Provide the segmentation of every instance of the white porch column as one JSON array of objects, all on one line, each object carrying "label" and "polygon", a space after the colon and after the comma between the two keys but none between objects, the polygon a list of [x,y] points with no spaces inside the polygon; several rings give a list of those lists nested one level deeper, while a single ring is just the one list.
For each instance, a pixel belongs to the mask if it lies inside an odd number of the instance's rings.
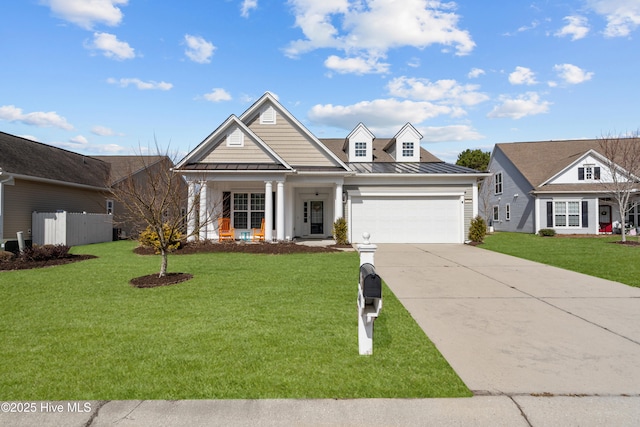
[{"label": "white porch column", "polygon": [[272,181],[265,181],[265,242],[271,242],[273,239],[273,219],[272,186]]},{"label": "white porch column", "polygon": [[473,185],[472,183],[472,218],[474,218],[478,216],[478,183],[474,183]]},{"label": "white porch column", "polygon": [[284,181],[277,181],[276,206],[276,240],[281,241],[285,239],[284,226]]},{"label": "white porch column", "polygon": [[189,181],[188,186],[188,196],[187,219],[187,241],[195,241],[196,239],[195,233],[196,223],[195,198],[195,185],[196,185],[194,181]]},{"label": "white porch column", "polygon": [[335,191],[334,214],[334,222],[338,219],[342,217],[343,217],[343,209],[342,196],[343,188],[342,184],[336,182]]},{"label": "white porch column", "polygon": [[208,212],[207,187],[207,182],[202,180],[200,187],[200,197],[199,228],[199,232],[200,240],[207,240]]}]

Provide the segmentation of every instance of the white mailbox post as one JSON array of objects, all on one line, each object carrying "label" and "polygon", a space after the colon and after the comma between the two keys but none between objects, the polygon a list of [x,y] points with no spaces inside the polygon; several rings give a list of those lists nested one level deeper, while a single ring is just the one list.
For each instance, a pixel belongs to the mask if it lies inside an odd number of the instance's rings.
[{"label": "white mailbox post", "polygon": [[373,354],[373,337],[374,321],[379,315],[382,306],[381,279],[375,272],[374,263],[374,256],[377,246],[369,242],[370,234],[365,232],[363,235],[363,243],[356,246],[360,255],[360,276],[358,286],[358,297],[357,301],[358,313],[358,342],[360,355],[369,355]]}]

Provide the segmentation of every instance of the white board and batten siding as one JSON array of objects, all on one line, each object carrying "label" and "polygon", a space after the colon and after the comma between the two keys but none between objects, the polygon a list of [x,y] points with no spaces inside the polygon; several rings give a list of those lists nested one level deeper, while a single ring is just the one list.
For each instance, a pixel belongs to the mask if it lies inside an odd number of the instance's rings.
[{"label": "white board and batten siding", "polygon": [[62,212],[48,213],[32,212],[32,238],[34,244],[42,245],[46,244],[74,246],[111,241],[113,234],[113,216],[108,214],[95,214]]}]

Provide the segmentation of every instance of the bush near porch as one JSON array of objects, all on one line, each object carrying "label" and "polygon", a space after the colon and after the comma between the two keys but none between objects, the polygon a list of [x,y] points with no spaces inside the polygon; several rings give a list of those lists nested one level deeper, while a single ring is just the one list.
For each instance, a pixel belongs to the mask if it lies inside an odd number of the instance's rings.
[{"label": "bush near porch", "polygon": [[170,271],[192,273],[194,279],[175,285],[141,290],[130,285],[129,279],[157,271],[157,256],[134,255],[132,242],[121,241],[73,248],[71,252],[96,255],[95,259],[44,269],[0,272],[0,341],[0,396],[6,400],[219,399],[270,398],[457,397],[472,395],[388,288],[384,288],[384,308],[375,325],[374,355],[358,356],[356,303],[359,256],[354,252],[278,255],[231,253],[171,255]]},{"label": "bush near porch", "polygon": [[501,232],[497,232],[486,236],[482,248],[594,276],[615,281],[636,287],[640,287],[640,246],[637,238],[628,237],[628,244],[620,244],[620,236],[585,236],[557,235],[553,237],[543,237],[534,234]]}]

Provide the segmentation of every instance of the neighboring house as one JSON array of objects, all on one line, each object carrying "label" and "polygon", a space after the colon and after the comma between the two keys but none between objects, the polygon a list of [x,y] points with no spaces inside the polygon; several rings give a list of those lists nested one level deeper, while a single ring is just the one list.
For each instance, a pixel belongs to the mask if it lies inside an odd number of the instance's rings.
[{"label": "neighboring house", "polygon": [[32,240],[32,212],[55,212],[59,211],[96,213],[107,214],[108,204],[108,187],[109,165],[96,159],[5,133],[0,132],[0,242],[4,248],[7,241],[15,243],[17,231],[22,231],[25,240]]},{"label": "neighboring house", "polygon": [[[371,233],[372,242],[462,243],[467,239],[469,223],[477,213],[477,182],[487,174],[443,162],[419,146],[422,136],[410,123],[402,127],[393,138],[377,139],[362,122],[344,139],[318,139],[282,106],[270,93],[266,93],[239,117],[232,115],[177,164],[176,170],[184,175],[190,187],[190,207],[195,203],[198,193],[200,223],[207,225],[199,228],[200,238],[217,239],[217,223],[206,218],[229,217],[238,238],[247,237],[252,228],[259,228],[264,217],[266,240],[287,240],[295,238],[325,238],[331,236],[333,222],[340,217],[346,218],[350,242],[361,242],[363,232]],[[188,226],[189,230],[197,230],[197,218],[191,216]]]},{"label": "neighboring house", "polygon": [[[150,156],[139,155],[125,156],[113,155],[115,156],[92,156],[95,158],[110,164],[111,168],[110,185],[115,192],[119,187],[127,185],[129,179],[133,180],[134,185],[140,189],[141,194],[146,193],[146,189],[152,190],[148,183],[150,179],[159,182],[163,182],[167,179],[174,164],[169,157],[160,155]],[[117,230],[119,238],[137,238],[140,232],[148,226],[145,222],[140,220],[139,215],[130,213],[127,204],[113,196],[110,208],[114,218],[114,226]],[[178,195],[182,205],[182,212],[174,212],[178,215],[186,214],[187,200],[187,184],[181,176],[176,175]]]},{"label": "neighboring house", "polygon": [[[622,220],[615,200],[602,184],[611,181],[608,166],[599,139],[571,140],[496,144],[491,156],[489,167],[491,175],[481,191],[481,210],[496,231],[506,231],[536,233],[541,229],[551,228],[560,234],[595,234],[612,232],[612,223]],[[634,210],[626,221],[639,226],[640,213]]]}]

